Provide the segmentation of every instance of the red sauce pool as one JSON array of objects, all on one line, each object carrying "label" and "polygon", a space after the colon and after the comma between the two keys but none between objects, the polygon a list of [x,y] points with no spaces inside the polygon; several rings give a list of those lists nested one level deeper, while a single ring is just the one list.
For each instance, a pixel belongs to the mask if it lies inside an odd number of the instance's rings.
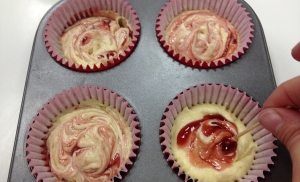
[{"label": "red sauce pool", "polygon": [[[181,148],[185,148],[187,151],[191,162],[197,166],[203,167],[203,160],[211,166],[218,170],[226,169],[233,161],[236,155],[237,141],[233,140],[232,138],[237,130],[235,124],[231,122],[226,120],[222,115],[216,114],[214,115],[206,115],[200,120],[195,121],[188,124],[179,131],[177,138],[177,145]],[[203,142],[200,138],[199,133],[200,132],[204,135],[201,137],[207,138],[207,140]]]}]

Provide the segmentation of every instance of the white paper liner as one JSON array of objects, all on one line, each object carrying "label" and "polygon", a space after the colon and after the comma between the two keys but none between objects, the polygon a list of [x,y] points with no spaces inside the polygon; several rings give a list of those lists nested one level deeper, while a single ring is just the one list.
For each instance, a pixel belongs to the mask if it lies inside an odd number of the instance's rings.
[{"label": "white paper liner", "polygon": [[[56,61],[69,68],[75,70],[87,72],[99,71],[103,70],[108,69],[120,63],[126,59],[131,53],[134,49],[138,41],[140,33],[140,23],[136,12],[128,2],[121,0],[66,0],[62,5],[58,7],[49,19],[45,28],[45,43],[49,53]],[[72,25],[78,21],[82,19],[90,17],[102,10],[111,10],[126,18],[130,22],[133,29],[132,40],[130,44],[123,54],[120,54],[118,59],[114,59],[113,62],[108,61],[106,66],[101,63],[99,68],[95,65],[91,67],[89,65],[85,68],[81,65],[70,62],[64,58],[59,42],[59,38],[62,34],[66,28]]]},{"label": "white paper liner", "polygon": [[[243,8],[241,4],[237,3],[237,0],[170,0],[161,10],[157,19],[156,26],[157,36],[162,46],[168,54],[178,61],[184,64],[192,67],[201,68],[213,68],[222,66],[232,62],[241,56],[248,49],[250,44],[253,37],[252,32],[254,31],[252,28],[253,24],[249,15],[245,8]],[[208,62],[197,60],[194,64],[192,60],[189,60],[184,57],[182,57],[168,46],[164,37],[165,30],[171,20],[179,14],[185,11],[189,11],[190,10],[208,10],[217,15],[228,20],[236,29],[240,37],[240,41],[239,46],[235,52],[231,56],[224,58],[218,59],[214,61]]]},{"label": "white paper liner", "polygon": [[[127,167],[132,166],[137,154],[139,148],[138,144],[140,140],[139,133],[140,135],[139,122],[137,116],[132,108],[127,101],[124,100],[124,97],[118,95],[117,93],[103,87],[99,87],[94,86],[90,87],[87,85],[83,87],[71,88],[68,91],[64,90],[61,94],[57,94],[53,99],[49,99],[49,103],[43,105],[43,109],[38,111],[38,115],[33,118],[33,123],[29,125],[30,129],[27,133],[26,146],[26,158],[28,162],[28,166],[31,170],[31,172],[35,177],[37,181],[51,181],[56,182],[56,177],[51,171],[49,164],[49,160],[46,155],[46,147],[47,133],[52,125],[52,121],[58,114],[71,107],[77,106],[82,101],[91,99],[96,100],[105,105],[110,106],[118,110],[119,112],[124,118],[130,127],[132,135],[132,149],[127,160],[125,165],[121,169],[115,177],[121,179],[122,179],[121,172],[128,172]],[[114,177],[113,179],[110,181],[114,181]]]},{"label": "white paper liner", "polygon": [[[184,172],[174,158],[171,148],[171,130],[176,117],[185,107],[191,107],[195,105],[206,103],[222,105],[225,105],[228,111],[236,114],[236,116],[240,118],[247,128],[248,127],[258,122],[258,115],[261,110],[257,102],[254,101],[251,96],[249,96],[244,92],[239,91],[237,88],[233,88],[230,86],[219,85],[214,83],[210,84],[206,83],[205,84],[192,87],[184,91],[171,101],[163,115],[163,119],[161,121],[161,125],[160,129],[161,133],[160,137],[163,148],[163,152],[171,166],[172,169],[178,169],[177,176],[185,175],[185,181],[191,180],[194,181],[198,181],[185,174]],[[254,142],[258,145],[252,167],[244,178],[239,180],[241,182],[249,181],[254,182],[258,181],[258,178],[264,178],[263,171],[270,171],[268,165],[273,164],[272,157],[276,156],[274,149],[278,147],[273,143],[276,139],[273,135],[261,126],[251,131]]]}]

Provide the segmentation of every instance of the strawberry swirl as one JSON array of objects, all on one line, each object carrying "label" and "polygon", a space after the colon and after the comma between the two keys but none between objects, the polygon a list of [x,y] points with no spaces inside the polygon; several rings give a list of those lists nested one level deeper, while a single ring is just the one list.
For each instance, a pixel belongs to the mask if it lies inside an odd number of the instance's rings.
[{"label": "strawberry swirl", "polygon": [[225,58],[233,54],[237,50],[239,42],[239,37],[235,29],[227,20],[216,15],[212,13],[207,10],[197,10],[193,11],[186,11],[182,13],[177,16],[171,21],[166,29],[165,34],[166,43],[170,46],[170,48],[180,55],[181,57],[185,57],[186,60],[192,60],[194,64],[197,61],[202,61],[206,62],[215,61]]},{"label": "strawberry swirl", "polygon": [[132,139],[130,129],[121,115],[113,108],[105,106],[100,106],[99,108],[91,107],[76,108],[70,112],[63,114],[57,118],[50,130],[50,134],[47,140],[47,146],[50,157],[50,164],[52,172],[57,176],[57,180],[67,181],[86,182],[84,181],[97,182],[108,181],[118,174],[121,168],[125,165],[130,153],[132,145]]},{"label": "strawberry swirl", "polygon": [[228,105],[224,104],[224,106],[215,104],[203,103],[188,108],[188,107],[183,108],[176,117],[171,130],[171,150],[175,160],[182,171],[190,177],[199,181],[210,181],[223,182],[225,178],[228,181],[236,181],[244,177],[251,168],[254,158],[256,146],[251,134],[244,135],[237,140],[232,139],[237,133],[246,129],[244,123],[232,112],[227,110]]},{"label": "strawberry swirl", "polygon": [[91,67],[95,65],[100,68],[100,64],[107,66],[108,62],[113,62],[114,59],[118,59],[119,55],[123,54],[128,47],[131,42],[132,38],[132,29],[130,23],[123,17],[119,16],[115,13],[111,12],[104,13],[100,14],[106,16],[99,16],[87,18],[79,21],[70,27],[66,29],[60,38],[60,45],[61,45],[64,57],[70,62],[78,65],[82,65],[85,69],[88,65]]},{"label": "strawberry swirl", "polygon": [[217,170],[222,170],[228,167],[234,161],[236,154],[237,142],[232,139],[231,138],[237,134],[237,127],[232,122],[228,121],[220,115],[206,115],[203,119],[192,122],[183,127],[180,131],[177,137],[177,143],[179,147],[183,148],[187,148],[186,150],[189,154],[191,160],[190,162],[196,166],[203,167],[203,161],[215,168]]}]

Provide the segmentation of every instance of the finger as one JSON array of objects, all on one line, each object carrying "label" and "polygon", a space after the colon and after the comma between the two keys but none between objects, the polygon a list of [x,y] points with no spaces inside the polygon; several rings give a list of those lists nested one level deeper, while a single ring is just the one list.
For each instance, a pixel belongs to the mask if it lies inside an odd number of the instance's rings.
[{"label": "finger", "polygon": [[270,108],[285,107],[290,106],[297,109],[300,109],[300,76],[298,76],[296,77],[291,79],[285,82],[278,86],[265,102],[263,106],[263,108]]},{"label": "finger", "polygon": [[272,133],[286,146],[290,153],[292,159],[293,165],[293,181],[300,181],[300,153],[300,112],[294,110],[283,108],[271,108],[262,110],[258,117],[260,124]]},{"label": "finger", "polygon": [[295,46],[292,50],[292,56],[295,60],[300,61],[300,41],[299,43],[295,45]]}]

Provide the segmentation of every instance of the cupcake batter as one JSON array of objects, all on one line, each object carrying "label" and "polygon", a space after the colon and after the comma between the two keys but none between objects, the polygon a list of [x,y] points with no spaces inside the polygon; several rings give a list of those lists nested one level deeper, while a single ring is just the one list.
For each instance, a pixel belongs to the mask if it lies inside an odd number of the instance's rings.
[{"label": "cupcake batter", "polygon": [[166,43],[170,46],[170,48],[180,55],[180,57],[185,57],[187,61],[192,59],[193,63],[200,60],[206,62],[217,60],[228,57],[235,52],[238,46],[239,42],[239,38],[237,33],[235,29],[227,20],[216,15],[206,10],[196,10],[194,11],[186,11],[182,13],[177,16],[171,21],[166,29],[165,34]]},{"label": "cupcake batter", "polygon": [[213,104],[202,104],[194,106],[191,108],[184,108],[182,112],[179,113],[175,120],[171,133],[171,148],[175,159],[183,171],[193,179],[197,179],[202,182],[222,182],[225,178],[227,182],[242,179],[250,169],[252,165],[256,149],[256,145],[253,140],[251,134],[247,134],[239,139],[237,143],[230,138],[246,128],[240,119],[235,117],[234,114],[228,112],[225,107]]},{"label": "cupcake batter", "polygon": [[54,123],[50,130],[50,134],[47,140],[47,146],[50,157],[50,164],[52,172],[56,175],[59,180],[82,182],[89,181],[108,181],[118,174],[121,168],[125,165],[130,153],[132,145],[132,139],[130,129],[123,117],[119,113],[117,110],[94,101],[79,104],[76,108],[70,109],[63,113],[55,119]]},{"label": "cupcake batter", "polygon": [[130,24],[126,19],[111,11],[101,12],[100,11],[99,16],[83,19],[79,21],[70,27],[66,29],[60,39],[60,42],[62,49],[63,54],[66,60],[72,63],[76,63],[78,65],[82,65],[84,69],[89,65],[92,69],[95,64],[99,68],[101,64],[107,66],[108,62],[113,62],[113,59],[118,59],[120,54],[124,54],[124,52],[128,47],[131,42],[132,36],[132,28]]}]

